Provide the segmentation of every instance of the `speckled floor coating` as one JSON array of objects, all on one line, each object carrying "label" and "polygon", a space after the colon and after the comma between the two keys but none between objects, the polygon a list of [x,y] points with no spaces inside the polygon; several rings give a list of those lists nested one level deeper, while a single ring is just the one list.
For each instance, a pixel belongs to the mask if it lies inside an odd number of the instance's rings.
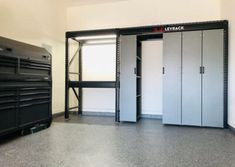
[{"label": "speckled floor coating", "polygon": [[76,117],[66,124],[62,118],[57,118],[50,128],[32,135],[15,138],[0,144],[0,167],[156,167],[235,167],[235,135],[228,130],[170,126],[162,126],[161,121],[153,120],[142,120],[137,124],[116,124],[112,122],[113,118],[100,118],[86,117],[80,118]]}]

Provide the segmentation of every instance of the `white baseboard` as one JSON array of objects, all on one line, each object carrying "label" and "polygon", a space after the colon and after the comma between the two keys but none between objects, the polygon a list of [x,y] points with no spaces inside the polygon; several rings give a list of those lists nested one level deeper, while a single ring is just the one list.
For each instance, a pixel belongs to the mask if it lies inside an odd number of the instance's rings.
[{"label": "white baseboard", "polygon": [[161,120],[162,119],[162,115],[158,115],[148,114],[141,114],[141,116],[139,117],[144,118],[153,119],[157,119]]},{"label": "white baseboard", "polygon": [[115,115],[115,113],[113,112],[96,112],[88,111],[84,111],[83,110],[82,115],[87,116],[101,116],[114,117]]}]

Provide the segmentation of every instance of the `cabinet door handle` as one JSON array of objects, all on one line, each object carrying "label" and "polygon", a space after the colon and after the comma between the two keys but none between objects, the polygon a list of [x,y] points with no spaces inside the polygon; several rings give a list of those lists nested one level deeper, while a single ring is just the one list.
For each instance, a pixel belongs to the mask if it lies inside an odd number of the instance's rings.
[{"label": "cabinet door handle", "polygon": [[162,73],[165,74],[165,67],[162,68]]},{"label": "cabinet door handle", "polygon": [[202,70],[203,75],[205,72],[205,67],[203,65]]},{"label": "cabinet door handle", "polygon": [[206,67],[202,66],[200,68],[200,74],[204,74],[205,72],[205,68]]}]

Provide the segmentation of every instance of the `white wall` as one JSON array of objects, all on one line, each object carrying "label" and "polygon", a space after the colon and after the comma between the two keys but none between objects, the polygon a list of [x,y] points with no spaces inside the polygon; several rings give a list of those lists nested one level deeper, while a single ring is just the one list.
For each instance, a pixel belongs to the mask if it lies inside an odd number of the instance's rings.
[{"label": "white wall", "polygon": [[[197,0],[192,1],[186,0],[171,1],[153,0],[128,0],[124,1],[102,4],[86,5],[67,8],[67,30],[71,31],[86,30],[91,29],[114,28],[135,26],[139,26],[161,24],[168,23],[191,22],[199,21],[216,20],[220,19],[220,0]],[[95,99],[99,97],[105,99],[114,99],[113,94],[109,92],[103,92],[101,96],[94,90],[89,90],[85,96],[84,102],[87,109],[99,110],[104,111],[110,111],[110,105],[107,110],[107,106],[102,103],[98,103],[101,105],[96,109],[97,105],[93,99]],[[154,107],[154,101],[148,100],[143,102],[143,109],[144,113],[153,114],[161,114],[160,110],[161,106],[157,104],[158,108]],[[149,92],[148,88],[143,87],[144,91]],[[146,92],[145,94],[147,99],[148,96]],[[152,93],[149,97],[149,98],[154,95]],[[158,98],[160,104],[160,96]],[[147,87],[147,82],[145,82],[145,83]],[[150,59],[146,61],[151,61]],[[109,96],[111,98],[106,98]]]},{"label": "white wall", "polygon": [[91,88],[87,89],[83,89],[83,111],[86,112],[103,112],[114,113],[115,111],[115,89],[106,89],[100,88],[96,89],[94,88]]},{"label": "white wall", "polygon": [[180,0],[174,1],[152,0],[127,0],[118,2],[103,4],[87,5],[85,6],[71,7],[67,9],[67,30],[97,29],[103,28],[136,26],[168,23],[189,22],[200,21],[215,20],[220,19],[220,0]]},{"label": "white wall", "polygon": [[[74,56],[73,62],[70,65],[69,69],[70,71],[68,72],[77,73],[78,73],[78,59],[79,61],[78,43],[75,41],[71,39],[69,41],[69,62],[71,61]],[[69,101],[69,107],[74,107],[78,106],[78,102],[77,98],[72,89],[68,90],[70,91],[69,94],[70,92]],[[74,81],[78,81],[78,75],[76,74],[70,74],[69,76],[69,80]],[[72,109],[75,111],[77,111],[77,108]],[[75,89],[77,92],[78,94],[78,89]]]},{"label": "white wall", "polygon": [[82,59],[83,78],[81,78],[85,81],[115,81],[116,67],[116,44],[102,44],[97,45],[84,45],[82,51]]},{"label": "white wall", "polygon": [[[83,77],[83,81],[115,81],[116,71],[116,44],[100,44],[98,45],[84,45],[82,51],[82,57],[83,61],[82,63]],[[115,112],[115,89],[83,89],[83,111],[88,112],[92,111],[93,112]]]},{"label": "white wall", "polygon": [[53,112],[59,112],[64,111],[64,60],[64,37],[66,17],[66,11],[62,4],[58,4],[56,0],[33,0],[16,0],[12,1],[8,0],[0,0],[0,36],[2,36],[13,39],[28,43],[39,46],[42,46],[42,44],[46,44],[52,46],[52,62],[53,84]]},{"label": "white wall", "polygon": [[161,40],[153,40],[149,41],[146,41],[142,42],[142,114],[158,115],[162,115],[162,71],[163,45],[163,41]]},{"label": "white wall", "polygon": [[229,125],[235,128],[235,74],[234,76],[235,70],[235,17],[234,13],[235,5],[235,0],[221,0],[221,13],[222,19],[228,19],[229,21],[229,75],[228,79],[229,77],[228,85],[229,83],[228,94],[228,121]]}]

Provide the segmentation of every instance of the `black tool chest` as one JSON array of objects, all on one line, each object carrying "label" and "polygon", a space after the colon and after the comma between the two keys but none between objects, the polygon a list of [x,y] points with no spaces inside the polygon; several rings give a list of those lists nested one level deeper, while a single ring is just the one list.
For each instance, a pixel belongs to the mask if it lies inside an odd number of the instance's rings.
[{"label": "black tool chest", "polygon": [[46,124],[50,127],[52,116],[52,110],[51,106],[52,90],[51,63],[51,56],[45,49],[16,41],[0,37],[0,136],[13,132],[23,130],[34,126],[38,124]]}]

